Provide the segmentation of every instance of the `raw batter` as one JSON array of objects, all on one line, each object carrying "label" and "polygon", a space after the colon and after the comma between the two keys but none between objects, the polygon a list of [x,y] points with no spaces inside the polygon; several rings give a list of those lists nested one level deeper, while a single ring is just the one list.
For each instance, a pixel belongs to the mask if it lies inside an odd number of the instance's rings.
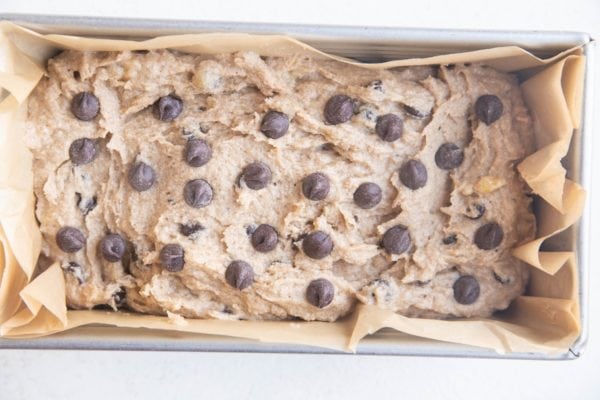
[{"label": "raw batter", "polygon": [[456,65],[373,71],[330,61],[319,61],[301,56],[286,58],[262,58],[251,52],[210,56],[187,55],[166,51],[103,53],[64,52],[48,62],[48,74],[30,96],[26,140],[34,155],[36,211],[44,238],[43,253],[63,265],[70,308],[89,308],[104,304],[157,314],[174,313],[189,317],[232,319],[300,319],[332,321],[351,312],[357,301],[374,304],[416,317],[485,316],[505,307],[525,289],[527,267],[510,255],[513,246],[533,238],[535,227],[529,191],[514,168],[516,163],[534,150],[530,118],[523,103],[516,78],[481,65]]}]

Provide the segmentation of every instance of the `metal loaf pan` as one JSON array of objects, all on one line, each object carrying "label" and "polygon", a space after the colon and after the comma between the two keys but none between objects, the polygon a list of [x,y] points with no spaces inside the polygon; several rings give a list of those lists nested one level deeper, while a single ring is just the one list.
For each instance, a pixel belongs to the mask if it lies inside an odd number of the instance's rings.
[{"label": "metal loaf pan", "polygon": [[[8,20],[42,33],[54,33],[101,37],[140,39],[170,34],[210,32],[240,32],[266,34],[286,34],[327,52],[367,62],[374,62],[411,57],[422,57],[488,48],[505,45],[517,45],[541,57],[548,57],[575,46],[582,46],[587,59],[586,66],[582,128],[574,134],[571,153],[575,155],[566,161],[569,177],[580,183],[591,193],[591,144],[593,47],[594,43],[589,34],[574,32],[499,31],[427,29],[302,25],[105,18],[7,14],[0,14],[0,20]],[[336,351],[308,346],[264,343],[228,337],[142,329],[129,329],[101,326],[87,326],[42,338],[18,340],[0,338],[0,348],[139,350],[250,352],[306,353],[331,354]],[[588,328],[588,255],[590,247],[589,229],[591,199],[588,197],[582,220],[566,232],[565,239],[574,244],[579,267],[579,296],[582,334],[566,353],[550,355],[539,353],[514,353],[502,355],[490,350],[420,338],[385,329],[362,340],[357,350],[357,354],[461,357],[563,360],[578,358],[586,344]]]}]

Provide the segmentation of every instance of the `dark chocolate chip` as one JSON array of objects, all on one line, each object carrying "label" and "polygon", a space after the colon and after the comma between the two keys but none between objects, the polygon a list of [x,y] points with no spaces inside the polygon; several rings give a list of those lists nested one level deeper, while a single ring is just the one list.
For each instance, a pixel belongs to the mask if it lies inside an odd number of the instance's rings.
[{"label": "dark chocolate chip", "polygon": [[116,292],[113,293],[112,297],[114,301],[116,307],[122,307],[126,302],[126,292],[123,288],[119,288]]},{"label": "dark chocolate chip", "polygon": [[195,167],[199,167],[204,165],[211,159],[212,155],[212,149],[208,143],[204,139],[193,138],[188,140],[185,146],[184,151],[184,159],[189,166]]},{"label": "dark chocolate chip", "polygon": [[364,118],[369,121],[374,121],[376,120],[376,116],[375,112],[369,109],[365,109],[363,113],[364,113]]},{"label": "dark chocolate chip", "polygon": [[104,259],[110,262],[117,262],[121,260],[125,254],[127,249],[127,245],[124,239],[120,235],[116,234],[108,234],[101,240],[100,245],[101,252]]},{"label": "dark chocolate chip", "polygon": [[93,210],[94,210],[97,205],[97,198],[98,197],[94,196],[85,200],[83,200],[81,193],[76,192],[75,194],[76,198],[76,202],[77,206],[84,216],[86,216]]},{"label": "dark chocolate chip", "polygon": [[404,111],[408,114],[417,119],[422,119],[426,118],[430,116],[430,113],[421,111],[409,105],[405,104],[403,106]]},{"label": "dark chocolate chip", "polygon": [[62,265],[62,269],[70,273],[77,279],[79,284],[83,284],[85,282],[86,278],[86,274],[84,270],[81,265],[76,262],[71,261],[66,264]]},{"label": "dark chocolate chip", "polygon": [[138,162],[130,167],[128,174],[128,179],[130,184],[135,191],[142,192],[148,190],[154,185],[156,178],[156,174],[153,168],[147,164],[143,162]]},{"label": "dark chocolate chip", "polygon": [[374,207],[379,204],[382,199],[382,191],[379,185],[371,182],[365,182],[360,185],[353,194],[353,198],[356,205],[364,209],[369,209]]},{"label": "dark chocolate chip", "polygon": [[477,280],[473,276],[468,275],[459,277],[454,283],[453,286],[454,297],[456,301],[460,304],[464,305],[468,305],[472,304],[479,298],[480,292],[480,286]]},{"label": "dark chocolate chip", "polygon": [[245,183],[247,187],[253,190],[259,190],[264,188],[271,182],[272,178],[272,174],[270,169],[265,163],[259,162],[254,162],[249,164],[243,169],[241,177],[241,181]]},{"label": "dark chocolate chip", "polygon": [[89,121],[95,118],[98,113],[100,109],[100,104],[98,99],[93,93],[89,92],[81,92],[74,96],[71,102],[71,111],[76,118],[83,121]]},{"label": "dark chocolate chip", "polygon": [[416,190],[425,186],[427,182],[428,177],[427,170],[424,164],[417,160],[409,160],[402,165],[399,172],[400,181],[407,187],[413,190]]},{"label": "dark chocolate chip", "polygon": [[210,184],[206,181],[202,179],[195,179],[187,182],[184,188],[183,195],[185,202],[190,206],[196,208],[201,208],[205,207],[210,204],[213,198],[213,190]]},{"label": "dark chocolate chip", "polygon": [[251,243],[255,250],[263,253],[272,251],[277,246],[278,240],[278,234],[274,227],[267,224],[261,224],[256,228],[252,234],[251,239]]},{"label": "dark chocolate chip", "polygon": [[401,254],[405,252],[410,248],[412,243],[408,229],[402,225],[396,225],[386,231],[383,236],[382,243],[383,246],[386,251],[391,254]]},{"label": "dark chocolate chip", "polygon": [[383,82],[380,80],[373,80],[375,81],[371,81],[367,86],[369,88],[373,90],[380,91],[380,92],[383,91]]},{"label": "dark chocolate chip", "polygon": [[248,236],[252,235],[252,234],[257,228],[257,226],[253,224],[251,224],[246,227],[246,233]]},{"label": "dark chocolate chip", "polygon": [[444,245],[448,245],[455,244],[457,241],[457,236],[456,234],[452,234],[442,239],[442,241]]},{"label": "dark chocolate chip", "polygon": [[205,229],[205,227],[199,223],[195,222],[190,222],[192,223],[183,224],[179,224],[179,232],[184,236],[188,237],[193,235],[200,231]]},{"label": "dark chocolate chip", "polygon": [[333,300],[335,292],[335,289],[332,283],[328,280],[321,278],[311,281],[306,290],[306,298],[307,302],[318,308],[323,308],[329,305]]},{"label": "dark chocolate chip", "polygon": [[168,95],[160,98],[154,103],[153,108],[153,113],[156,118],[162,121],[168,122],[172,121],[180,115],[183,110],[183,101],[178,97],[174,95]]},{"label": "dark chocolate chip", "polygon": [[78,229],[70,226],[66,226],[59,229],[56,235],[56,242],[59,248],[63,251],[67,253],[74,253],[79,251],[85,246],[86,242],[86,238],[82,232]]},{"label": "dark chocolate chip", "polygon": [[287,115],[281,112],[270,110],[263,118],[261,124],[260,131],[266,136],[272,139],[276,139],[280,138],[286,134],[289,128],[289,119]]},{"label": "dark chocolate chip", "polygon": [[475,113],[478,119],[483,122],[488,126],[500,118],[503,112],[503,105],[501,101],[497,96],[493,95],[481,95],[477,100],[475,104]]},{"label": "dark chocolate chip", "polygon": [[86,138],[79,138],[72,142],[69,148],[69,155],[71,162],[75,165],[82,165],[87,164],[93,161],[98,155],[98,145],[96,141],[92,139]]},{"label": "dark chocolate chip", "polygon": [[354,114],[355,102],[349,96],[343,95],[335,95],[328,100],[325,106],[324,113],[325,120],[327,123],[332,125],[339,124],[349,121]]},{"label": "dark chocolate chip", "polygon": [[376,123],[375,130],[378,136],[383,140],[387,142],[392,142],[398,140],[402,136],[403,130],[403,123],[402,119],[398,116],[394,114],[384,114],[386,115],[379,116]]},{"label": "dark chocolate chip", "polygon": [[325,199],[329,193],[330,189],[330,183],[328,177],[322,173],[318,172],[309,175],[304,178],[302,182],[302,190],[303,194],[306,198],[310,200],[317,201]]},{"label": "dark chocolate chip", "polygon": [[333,248],[333,242],[330,236],[326,233],[322,231],[316,231],[307,235],[304,239],[302,243],[302,248],[305,254],[309,257],[315,259],[322,259],[327,256],[332,252]]},{"label": "dark chocolate chip", "polygon": [[484,204],[478,203],[476,203],[471,206],[468,206],[466,210],[465,216],[470,219],[475,220],[476,220],[482,217],[485,213],[486,212],[486,208]]},{"label": "dark chocolate chip", "polygon": [[440,146],[436,152],[435,156],[435,160],[436,164],[440,169],[449,170],[456,168],[461,165],[464,159],[464,155],[463,151],[460,147],[453,143],[445,143]]},{"label": "dark chocolate chip", "polygon": [[249,264],[244,261],[236,260],[231,262],[227,268],[225,274],[225,279],[228,284],[233,287],[237,289],[242,290],[252,285],[254,278],[254,273],[253,268]]},{"label": "dark chocolate chip", "polygon": [[182,270],[184,266],[184,250],[180,245],[176,244],[167,244],[161,249],[159,258],[161,263],[166,270],[170,272],[178,272]]},{"label": "dark chocolate chip", "polygon": [[502,227],[498,223],[492,222],[484,225],[477,229],[474,238],[474,242],[479,249],[486,250],[490,250],[495,248],[499,246],[503,239],[504,235]]}]

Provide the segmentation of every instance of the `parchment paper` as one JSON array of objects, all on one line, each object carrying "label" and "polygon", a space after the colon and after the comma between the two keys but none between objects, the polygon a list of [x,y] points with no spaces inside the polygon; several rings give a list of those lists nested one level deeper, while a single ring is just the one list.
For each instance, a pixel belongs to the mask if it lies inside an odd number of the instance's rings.
[{"label": "parchment paper", "polygon": [[[224,33],[169,36],[143,41],[108,40],[56,35],[41,35],[7,22],[0,22],[0,86],[3,90],[0,107],[0,335],[7,338],[36,337],[92,323],[235,336],[271,342],[303,344],[352,351],[363,337],[386,326],[412,335],[494,349],[499,352],[532,351],[551,353],[565,351],[580,333],[576,261],[570,243],[563,245],[568,251],[541,251],[540,247],[544,241],[574,224],[581,214],[586,194],[578,184],[567,179],[561,160],[568,153],[573,130],[579,128],[583,82],[584,59],[579,49],[573,49],[546,60],[541,60],[517,47],[505,47],[419,59],[405,60],[366,65],[326,54],[285,36]],[[93,50],[135,50],[169,48],[192,53],[216,53],[251,50],[263,55],[280,56],[298,53],[331,58],[369,68],[387,68],[399,66],[481,61],[504,71],[526,71],[527,76],[534,75],[522,84],[525,100],[534,119],[537,151],[520,163],[518,170],[540,199],[537,209],[538,239],[515,248],[514,255],[533,266],[528,294],[517,298],[509,309],[489,319],[451,320],[433,320],[408,318],[373,306],[359,305],[352,315],[336,323],[312,322],[190,320],[174,315],[161,317],[120,312],[66,310],[64,277],[57,263],[35,277],[35,268],[40,249],[41,236],[34,217],[31,156],[21,139],[27,97],[43,74],[46,60],[62,49]]]}]

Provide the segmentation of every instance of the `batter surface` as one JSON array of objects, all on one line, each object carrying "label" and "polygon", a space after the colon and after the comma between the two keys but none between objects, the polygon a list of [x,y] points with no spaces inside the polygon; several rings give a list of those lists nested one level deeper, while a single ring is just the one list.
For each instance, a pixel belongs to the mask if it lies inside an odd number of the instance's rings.
[{"label": "batter surface", "polygon": [[48,62],[48,72],[29,99],[26,141],[34,156],[36,213],[44,239],[43,253],[63,266],[69,307],[86,308],[102,305],[156,314],[175,313],[188,317],[232,319],[288,319],[333,321],[351,312],[357,301],[374,304],[411,316],[440,317],[486,316],[505,307],[525,289],[527,267],[511,255],[511,248],[534,237],[535,223],[529,191],[516,172],[515,164],[533,151],[532,126],[515,77],[482,65],[458,65],[372,70],[300,56],[285,58],[263,58],[251,52],[217,55],[189,55],[167,51],[92,53],[65,51]]}]

